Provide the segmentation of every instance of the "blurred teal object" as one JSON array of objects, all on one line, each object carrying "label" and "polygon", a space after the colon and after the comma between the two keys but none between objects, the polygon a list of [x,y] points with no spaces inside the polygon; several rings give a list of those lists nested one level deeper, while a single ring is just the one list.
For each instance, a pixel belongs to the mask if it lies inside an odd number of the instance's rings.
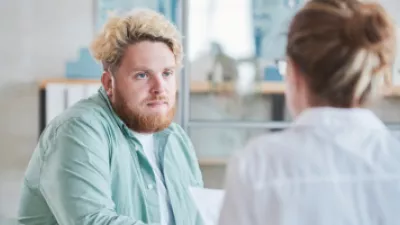
[{"label": "blurred teal object", "polygon": [[[177,23],[177,16],[179,12],[178,8],[177,0],[95,0],[95,25],[94,29],[96,33],[101,29],[108,18],[112,14],[119,14],[128,12],[136,8],[148,8],[159,12],[163,14],[174,23]],[[88,48],[80,48],[78,59],[71,61],[67,61],[65,75],[67,78],[78,79],[85,79],[100,78],[102,74],[102,66],[94,60],[90,53]]]},{"label": "blurred teal object", "polygon": [[275,66],[269,66],[264,69],[264,80],[267,81],[283,81],[283,78],[279,71],[279,69]]},{"label": "blurred teal object", "polygon": [[285,57],[286,40],[287,30],[292,18],[299,8],[304,4],[305,0],[252,0],[252,18],[254,42],[256,51],[256,57],[266,60],[273,60],[280,59]]},{"label": "blurred teal object", "polygon": [[128,12],[136,8],[146,8],[154,10],[159,12],[166,16],[166,18],[170,19],[173,23],[176,23],[177,7],[177,0],[94,0],[97,2],[96,7],[96,30],[100,30],[108,18],[109,14],[115,13],[119,14],[123,13]]},{"label": "blurred teal object", "polygon": [[81,48],[79,52],[79,58],[75,61],[71,61],[67,62],[66,67],[66,77],[69,78],[85,78],[89,79],[94,78],[100,78],[102,74],[102,66],[94,60],[94,59],[91,55],[88,48]]},{"label": "blurred teal object", "polygon": [[[259,61],[268,61],[272,62],[278,60],[285,59],[285,54],[288,28],[294,15],[305,2],[307,0],[252,0],[252,12],[253,32],[256,55]],[[261,78],[265,81],[277,81],[275,82],[283,81],[283,77],[279,70],[278,66],[270,65],[262,68]]]},{"label": "blurred teal object", "polygon": [[96,31],[100,30],[110,15],[111,14],[119,14],[124,13],[130,11],[135,8],[148,8],[154,10],[158,10],[158,0],[95,0],[97,4],[96,5],[96,16],[95,14],[96,22]]}]

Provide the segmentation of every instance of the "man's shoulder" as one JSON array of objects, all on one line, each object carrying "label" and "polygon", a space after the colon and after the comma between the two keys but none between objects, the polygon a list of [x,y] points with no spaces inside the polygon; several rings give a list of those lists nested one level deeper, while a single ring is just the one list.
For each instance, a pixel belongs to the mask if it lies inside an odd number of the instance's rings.
[{"label": "man's shoulder", "polygon": [[[192,143],[189,137],[185,131],[179,124],[175,123],[170,123],[172,124],[161,133],[165,134],[169,134],[168,142],[182,149],[184,154],[191,154],[195,151],[194,150]],[[176,151],[179,152],[181,151]]]},{"label": "man's shoulder", "polygon": [[182,127],[178,124],[174,122],[173,121],[167,129],[166,127],[166,131],[170,133],[172,133],[178,135],[182,135],[186,136],[186,133]]},{"label": "man's shoulder", "polygon": [[[307,141],[305,137],[309,135],[304,132],[300,133],[292,129],[288,129],[283,131],[271,133],[266,133],[255,137],[248,141],[243,149],[234,153],[230,163],[237,169],[240,169],[240,173],[244,180],[259,181],[263,179],[272,179],[279,175],[289,171],[295,171],[299,168],[298,165],[302,166],[307,162],[303,160],[309,156],[303,151]],[[285,168],[284,172],[282,172],[281,168]]]},{"label": "man's shoulder", "polygon": [[[170,154],[179,154],[183,155],[187,162],[185,170],[190,171],[193,181],[192,185],[199,186],[204,186],[204,185],[200,169],[199,167],[197,155],[193,145],[189,137],[185,131],[180,125],[176,123],[172,123],[166,130],[174,137],[173,141],[173,145],[174,151],[169,151]],[[180,162],[182,166],[186,163]]]},{"label": "man's shoulder", "polygon": [[176,139],[180,142],[181,142],[185,143],[186,147],[193,148],[189,137],[186,132],[179,124],[175,123],[171,123],[171,125],[162,132],[166,132],[173,135],[172,136],[176,137],[174,138]]},{"label": "man's shoulder", "polygon": [[69,130],[71,127],[75,127],[75,129],[78,129],[86,127],[94,129],[102,129],[109,119],[106,106],[101,100],[95,96],[90,98],[81,100],[72,106],[68,108],[63,112],[50,121],[50,122],[46,127],[44,134],[47,133],[54,134],[59,130],[64,128]]}]

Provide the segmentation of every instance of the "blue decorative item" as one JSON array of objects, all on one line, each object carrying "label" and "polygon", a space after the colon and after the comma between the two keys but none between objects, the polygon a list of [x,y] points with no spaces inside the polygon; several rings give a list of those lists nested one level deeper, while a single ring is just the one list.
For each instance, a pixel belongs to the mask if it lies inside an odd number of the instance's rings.
[{"label": "blue decorative item", "polygon": [[269,66],[264,69],[264,80],[273,81],[282,81],[283,79],[283,78],[278,69],[276,66]]},{"label": "blue decorative item", "polygon": [[88,48],[81,48],[79,52],[79,56],[78,60],[74,61],[71,61],[67,62],[66,67],[66,77],[69,78],[85,78],[89,79],[96,78],[100,78],[102,74],[102,69],[101,65],[96,62],[91,55]]},{"label": "blue decorative item", "polygon": [[[95,0],[95,32],[99,31],[105,23],[110,15],[128,12],[136,8],[145,8],[157,11],[163,14],[174,23],[177,23],[177,0]],[[102,74],[102,66],[95,61],[91,55],[88,48],[82,48],[79,52],[79,58],[75,61],[70,61],[66,63],[66,78],[75,78],[87,79],[100,78]]]},{"label": "blue decorative item", "polygon": [[111,13],[119,14],[130,11],[136,8],[145,8],[154,10],[159,12],[164,15],[174,23],[176,23],[176,14],[177,0],[97,0],[98,3],[96,8],[97,12],[96,19],[97,17],[96,26],[96,30],[100,30],[108,18]]},{"label": "blue decorative item", "polygon": [[[264,62],[266,61],[273,62],[285,58],[285,51],[287,39],[287,30],[291,20],[294,15],[304,2],[306,0],[253,0],[252,10],[253,9],[253,27],[256,56],[259,60]],[[279,71],[276,69],[279,76],[275,76],[275,72],[272,73],[271,68],[260,68],[264,71],[263,76],[264,80],[273,81],[282,80],[282,76],[280,76]]]}]

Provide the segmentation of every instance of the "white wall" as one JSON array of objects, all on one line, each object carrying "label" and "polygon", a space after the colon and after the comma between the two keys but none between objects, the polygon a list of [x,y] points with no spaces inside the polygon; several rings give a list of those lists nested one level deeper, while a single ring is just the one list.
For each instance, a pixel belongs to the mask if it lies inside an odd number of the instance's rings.
[{"label": "white wall", "polygon": [[66,60],[76,58],[79,47],[87,45],[92,35],[92,1],[72,0],[0,0],[0,124],[0,217],[15,217],[17,210],[17,202],[19,195],[20,182],[28,160],[36,144],[38,132],[38,88],[37,81],[42,78],[55,77],[60,77],[64,75],[64,67]]}]

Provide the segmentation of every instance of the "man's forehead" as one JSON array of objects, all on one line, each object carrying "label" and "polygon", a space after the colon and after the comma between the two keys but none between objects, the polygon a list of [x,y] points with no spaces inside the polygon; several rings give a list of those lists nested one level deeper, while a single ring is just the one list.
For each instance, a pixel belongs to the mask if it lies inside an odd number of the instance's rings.
[{"label": "man's forehead", "polygon": [[168,47],[161,43],[153,42],[142,42],[130,46],[126,51],[122,59],[121,65],[130,70],[139,68],[141,69],[156,70],[169,68],[173,68],[177,66],[175,56],[171,50]]}]

